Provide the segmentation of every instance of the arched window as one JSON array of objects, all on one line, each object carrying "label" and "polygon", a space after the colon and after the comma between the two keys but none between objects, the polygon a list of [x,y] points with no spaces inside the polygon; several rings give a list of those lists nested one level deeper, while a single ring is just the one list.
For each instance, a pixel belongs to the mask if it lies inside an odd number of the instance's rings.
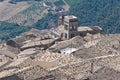
[{"label": "arched window", "polygon": [[65,33],[65,38],[67,38],[67,33]]},{"label": "arched window", "polygon": [[63,33],[61,33],[61,38],[63,38]]},{"label": "arched window", "polygon": [[76,26],[70,26],[70,30],[76,30]]}]

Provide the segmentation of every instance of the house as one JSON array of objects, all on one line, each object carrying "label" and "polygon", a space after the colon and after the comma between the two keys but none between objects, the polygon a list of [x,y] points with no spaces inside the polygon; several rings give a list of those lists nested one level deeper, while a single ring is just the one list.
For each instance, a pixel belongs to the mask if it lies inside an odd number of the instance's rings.
[{"label": "house", "polygon": [[8,50],[16,54],[20,53],[20,47],[23,46],[23,42],[25,41],[25,37],[23,37],[19,36],[21,37],[11,39],[6,42],[6,43]]}]

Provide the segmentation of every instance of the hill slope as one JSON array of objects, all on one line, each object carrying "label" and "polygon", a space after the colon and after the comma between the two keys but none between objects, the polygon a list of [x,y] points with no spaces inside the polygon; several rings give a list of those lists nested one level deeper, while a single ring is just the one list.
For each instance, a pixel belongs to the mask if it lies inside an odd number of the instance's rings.
[{"label": "hill slope", "polygon": [[10,4],[8,1],[10,0],[6,0],[2,2],[0,2],[0,21],[3,21],[7,20],[18,13],[26,9],[31,5],[26,3],[28,2],[22,2],[15,4]]},{"label": "hill slope", "polygon": [[[47,0],[0,0],[0,22],[1,20],[0,25],[0,39],[5,40],[9,39],[11,36],[12,38],[27,30],[29,29],[27,27],[29,26],[30,29],[32,27],[40,29],[44,29],[47,27],[43,26],[41,25],[48,22],[46,21],[48,21],[52,18],[51,14],[48,19],[48,17],[46,17],[48,13],[48,9],[52,9],[53,8],[57,5],[58,6],[64,5],[64,2],[61,0],[49,0],[51,1]],[[39,21],[43,23],[37,24],[37,23]],[[54,21],[56,20],[57,22],[57,16],[56,19]],[[48,20],[44,20],[44,18]],[[22,27],[24,26],[25,28]],[[41,20],[42,18],[42,22]]]},{"label": "hill slope", "polygon": [[104,32],[116,33],[120,33],[120,0],[76,0],[78,1],[74,0],[64,0],[71,6],[70,10],[70,14],[76,15],[79,19],[79,25],[97,25],[101,26],[104,30]]},{"label": "hill slope", "polygon": [[17,24],[9,23],[5,22],[1,21],[3,22],[0,21],[0,40],[7,40],[11,38],[13,38],[17,36],[21,33],[29,30],[29,28],[28,27],[20,26]]},{"label": "hill slope", "polygon": [[[9,0],[4,0],[6,1],[1,0],[4,2],[0,2],[0,21],[5,21],[5,20],[11,23],[16,23],[22,25],[31,26],[35,28],[42,29],[50,27],[51,22],[55,25],[57,25],[57,20],[60,14],[53,14],[49,12],[46,11],[48,11],[48,7],[52,8],[55,6],[58,6],[63,5],[63,2],[60,1],[65,1],[69,4],[70,8],[70,10],[68,14],[77,16],[79,19],[79,26],[92,26],[97,25],[102,27],[104,31],[104,33],[120,33],[120,0],[84,0],[76,0],[78,1],[72,0],[57,0],[59,1],[53,0],[49,0],[51,1],[45,0],[35,0],[41,2],[36,2],[32,0],[26,0],[28,1],[22,0],[22,3],[21,0],[12,0],[16,3],[12,4],[8,3]],[[0,30],[0,32],[4,32],[2,31]],[[47,7],[45,7],[46,5]],[[20,6],[21,5],[23,6]]]},{"label": "hill slope", "polygon": [[27,26],[31,26],[33,24],[37,22],[37,20],[41,19],[41,18],[45,16],[43,15],[46,15],[48,13],[45,7],[42,6],[41,2],[32,2],[30,7],[20,12],[9,19],[7,21],[11,23],[15,23],[20,24]]}]

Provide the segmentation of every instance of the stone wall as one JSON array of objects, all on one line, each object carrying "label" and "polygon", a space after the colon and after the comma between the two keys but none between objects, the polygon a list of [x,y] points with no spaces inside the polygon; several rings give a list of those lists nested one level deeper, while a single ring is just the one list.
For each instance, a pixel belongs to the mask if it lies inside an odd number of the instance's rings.
[{"label": "stone wall", "polygon": [[20,64],[16,66],[20,69],[21,69],[25,67],[31,66],[32,64],[33,63],[31,58],[28,58],[25,60]]},{"label": "stone wall", "polygon": [[[82,76],[80,75],[84,74],[83,76],[83,78],[85,74],[86,77],[90,75],[89,74],[93,73],[98,70],[102,67],[104,66],[107,67],[117,69],[119,69],[119,67],[117,68],[115,67],[120,65],[119,59],[120,61],[120,55],[107,55],[109,56],[105,56],[93,58],[83,61],[76,62],[71,64],[62,66],[63,67],[58,67],[57,69],[50,71],[48,71],[38,66],[33,67],[25,71],[23,71],[19,73],[17,73],[17,77],[21,79],[23,79],[25,76],[26,80],[31,80],[45,78],[45,80],[47,76],[48,77],[50,75],[54,77],[54,80],[62,80],[63,78],[67,80],[83,80],[79,78],[80,79],[75,79],[77,78],[76,75]],[[26,62],[21,65],[21,66],[19,65],[22,69],[23,68],[22,66],[24,65],[28,66],[30,64],[24,64],[29,61],[28,60],[31,62],[29,59],[25,61]],[[4,79],[6,80],[9,78]],[[14,75],[13,78],[15,77]],[[15,79],[10,79],[13,80]]]},{"label": "stone wall", "polygon": [[16,53],[14,54],[19,54],[20,53],[20,49],[18,47],[14,47],[7,45],[7,49],[11,52]]},{"label": "stone wall", "polygon": [[[84,72],[84,71],[90,71],[91,70],[91,68],[93,66],[93,68],[94,68],[94,66],[106,66],[106,67],[111,67],[112,66],[112,68],[115,68],[117,65],[120,65],[120,63],[119,64],[116,64],[116,63],[118,63],[119,60],[120,60],[120,55],[117,55],[115,56],[115,55],[111,55],[112,56],[108,55],[108,56],[96,57],[96,58],[89,59],[82,62],[79,62],[74,64],[71,64],[60,68],[65,68],[65,69],[73,69],[73,70],[82,71]],[[116,64],[116,65],[113,65],[113,64]],[[93,70],[94,70],[94,69]]]},{"label": "stone wall", "polygon": [[11,75],[13,76],[4,77],[6,78],[1,78],[0,80],[22,80],[24,79],[20,79],[17,75]]},{"label": "stone wall", "polygon": [[[89,74],[93,73],[98,70],[102,67],[104,67],[102,66],[115,69],[117,68],[115,67],[120,65],[119,59],[120,61],[120,55],[115,55],[117,56],[110,55],[112,56],[96,57],[98,58],[89,59],[85,61],[79,62],[75,62],[75,63],[60,67],[53,71],[55,72],[52,74],[57,75],[58,73],[60,73],[58,74],[62,76],[57,76],[60,78],[65,77],[65,76],[71,78],[69,77],[70,75],[72,79],[72,76],[75,74],[81,74],[79,73],[84,74],[85,74],[85,76],[89,75]],[[118,66],[118,68],[117,71],[119,68]]]},{"label": "stone wall", "polygon": [[44,76],[49,75],[47,71],[39,66],[34,66],[29,69],[25,71],[23,71],[19,73],[17,73],[18,76],[23,79],[25,78],[27,80],[33,80]]}]

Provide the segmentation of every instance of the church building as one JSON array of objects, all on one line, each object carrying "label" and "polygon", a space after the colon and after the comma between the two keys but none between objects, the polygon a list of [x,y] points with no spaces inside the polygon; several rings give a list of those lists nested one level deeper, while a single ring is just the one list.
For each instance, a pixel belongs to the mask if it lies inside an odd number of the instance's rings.
[{"label": "church building", "polygon": [[72,38],[78,35],[82,36],[83,37],[87,35],[87,33],[92,34],[97,34],[102,32],[102,28],[101,28],[98,26],[80,26],[79,28],[78,23],[78,18],[76,16],[70,15],[68,16],[60,16],[58,22],[58,28],[62,39],[65,40]]}]

